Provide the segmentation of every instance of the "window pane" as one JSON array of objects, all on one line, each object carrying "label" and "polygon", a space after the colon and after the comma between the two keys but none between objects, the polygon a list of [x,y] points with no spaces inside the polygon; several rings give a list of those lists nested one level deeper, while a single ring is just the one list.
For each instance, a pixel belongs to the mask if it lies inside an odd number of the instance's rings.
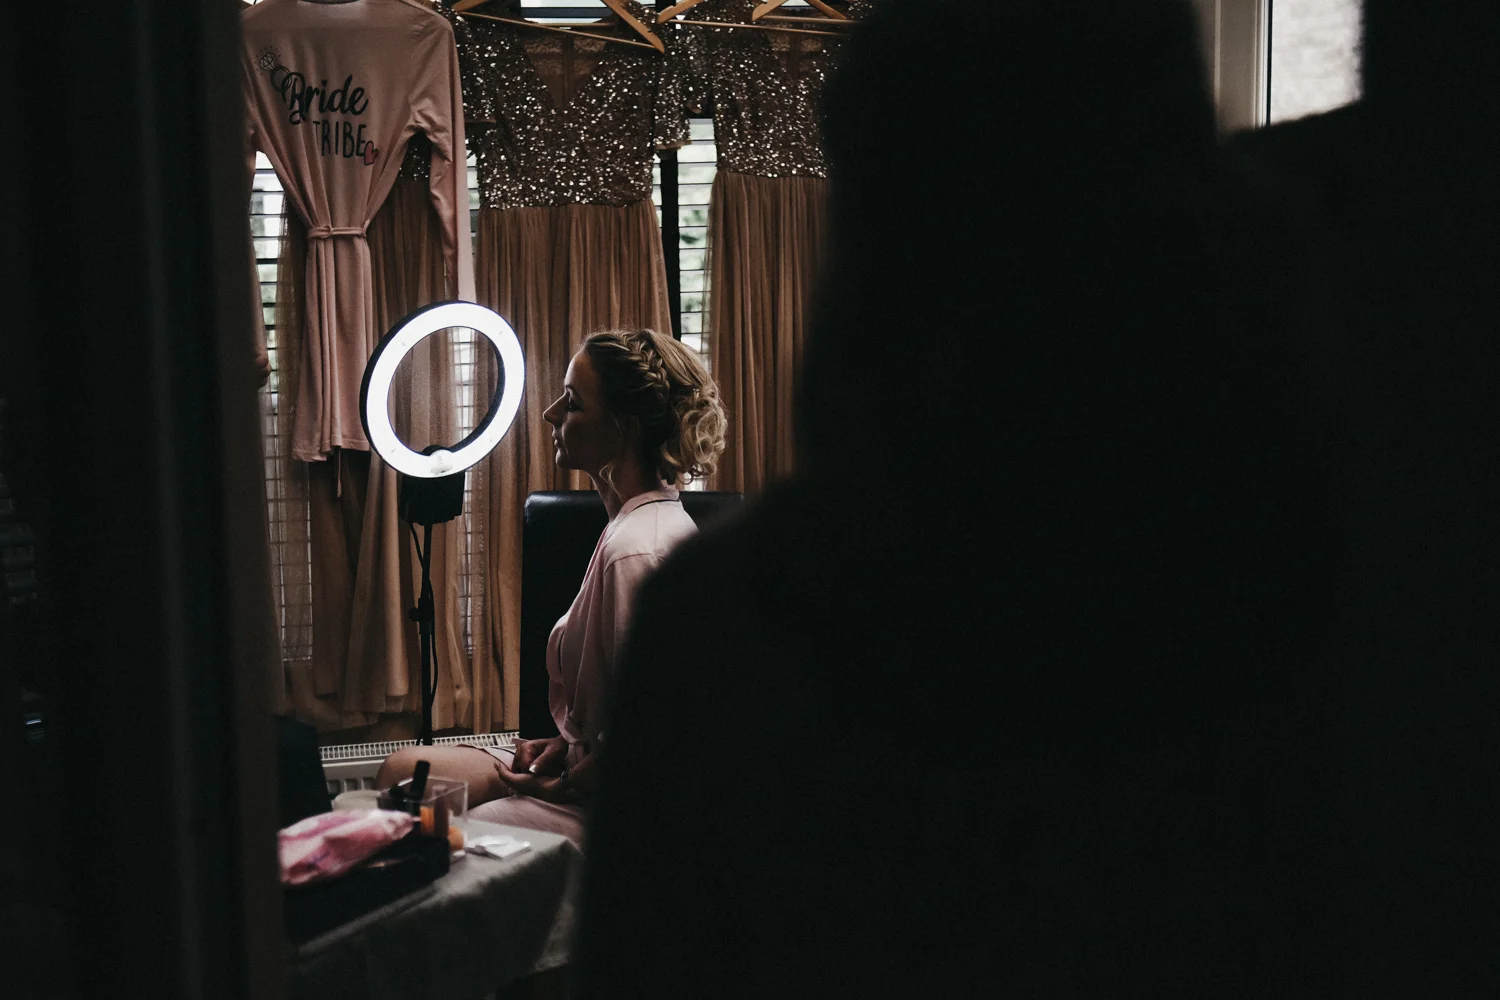
[{"label": "window pane", "polygon": [[712,163],[690,162],[679,165],[679,184],[712,184],[716,171],[716,166]]},{"label": "window pane", "polygon": [[704,269],[710,196],[717,167],[717,155],[712,119],[696,118],[690,121],[691,143],[679,150],[679,197],[678,204],[680,288],[682,293],[680,305],[683,343],[696,352],[706,368],[711,369],[711,332],[707,330],[708,318],[704,315],[708,277]]},{"label": "window pane", "polygon": [[716,149],[712,144],[711,137],[703,140],[704,145],[696,145],[699,141],[697,123],[695,120],[694,125],[694,145],[686,146],[679,150],[679,164],[698,163],[713,163],[716,159]]},{"label": "window pane", "polygon": [[251,214],[280,215],[283,203],[283,195],[279,193],[269,193],[255,192],[251,198]]},{"label": "window pane", "polygon": [[1275,0],[1272,10],[1271,32],[1270,121],[1275,122],[1331,110],[1356,100],[1360,95],[1359,58],[1362,0]]}]

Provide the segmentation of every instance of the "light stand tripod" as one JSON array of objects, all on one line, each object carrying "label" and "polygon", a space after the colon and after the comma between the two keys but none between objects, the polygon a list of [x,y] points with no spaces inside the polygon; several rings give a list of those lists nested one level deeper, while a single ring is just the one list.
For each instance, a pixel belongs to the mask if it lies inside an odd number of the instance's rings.
[{"label": "light stand tripod", "polygon": [[[418,623],[421,671],[422,719],[418,744],[432,745],[432,716],[437,684],[437,668],[434,638],[435,626],[435,608],[431,577],[432,538],[434,525],[451,521],[462,514],[464,471],[438,478],[401,477],[398,498],[399,517],[408,522],[421,569],[421,586],[416,606],[408,612],[408,617]],[[421,540],[417,535],[418,524],[423,528]],[[436,451],[435,446],[424,453]]]}]

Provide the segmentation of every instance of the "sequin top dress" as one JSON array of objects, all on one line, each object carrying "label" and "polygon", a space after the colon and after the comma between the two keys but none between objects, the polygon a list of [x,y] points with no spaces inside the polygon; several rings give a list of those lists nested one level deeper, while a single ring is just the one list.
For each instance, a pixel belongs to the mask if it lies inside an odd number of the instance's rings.
[{"label": "sequin top dress", "polygon": [[[823,90],[845,44],[844,38],[819,34],[681,25],[679,48],[685,58],[689,92],[695,107],[712,107],[719,170],[763,177],[827,176],[821,125]],[[686,15],[693,20],[748,24],[759,0],[705,0]],[[868,3],[852,3],[848,12],[855,20],[867,14]]]},{"label": "sequin top dress", "polygon": [[308,235],[305,324],[295,397],[291,454],[302,461],[324,460],[335,447],[369,449],[358,410],[364,367],[384,331],[374,329],[371,262],[364,231],[395,183],[409,140],[420,131],[430,140],[429,190],[441,224],[445,265],[458,298],[474,298],[460,71],[452,27],[429,6],[409,0],[361,0],[357,3],[310,3],[297,0],[264,0],[242,12],[242,83],[247,115],[247,156],[251,163],[256,149],[267,155]]},{"label": "sequin top dress", "polygon": [[[686,61],[669,36],[666,56],[651,49],[528,29],[482,19],[453,18],[463,72],[470,150],[476,157],[481,208],[496,209],[588,204],[621,206],[638,202],[651,196],[653,151],[682,146],[688,141]],[[631,0],[626,4],[641,21],[654,25],[655,15]]]}]

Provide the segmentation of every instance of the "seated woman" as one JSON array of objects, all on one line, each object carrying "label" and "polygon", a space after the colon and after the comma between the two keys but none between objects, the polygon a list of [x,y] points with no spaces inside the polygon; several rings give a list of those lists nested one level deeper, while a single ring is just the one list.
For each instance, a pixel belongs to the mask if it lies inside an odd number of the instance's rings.
[{"label": "seated woman", "polygon": [[563,394],[543,413],[552,430],[557,466],[588,473],[610,516],[572,605],[553,627],[546,651],[550,706],[559,737],[517,741],[514,751],[468,746],[403,748],[383,761],[376,784],[383,789],[410,775],[417,759],[429,760],[433,773],[468,781],[472,818],[561,833],[581,843],[584,801],[595,787],[597,753],[603,737],[605,697],[640,584],[679,542],[697,532],[675,489],[685,477],[708,476],[724,448],[725,416],[716,387],[694,354],[668,335],[642,330],[597,333],[589,337],[567,367]]}]

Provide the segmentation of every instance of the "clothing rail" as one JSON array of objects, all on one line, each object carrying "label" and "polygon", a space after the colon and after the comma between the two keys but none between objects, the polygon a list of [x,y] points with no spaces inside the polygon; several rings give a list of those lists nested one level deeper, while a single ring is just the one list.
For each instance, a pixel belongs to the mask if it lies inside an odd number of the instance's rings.
[{"label": "clothing rail", "polygon": [[671,23],[726,29],[746,29],[827,36],[834,37],[848,37],[845,32],[786,27],[754,23],[710,21],[704,21],[684,19],[674,19]]}]

